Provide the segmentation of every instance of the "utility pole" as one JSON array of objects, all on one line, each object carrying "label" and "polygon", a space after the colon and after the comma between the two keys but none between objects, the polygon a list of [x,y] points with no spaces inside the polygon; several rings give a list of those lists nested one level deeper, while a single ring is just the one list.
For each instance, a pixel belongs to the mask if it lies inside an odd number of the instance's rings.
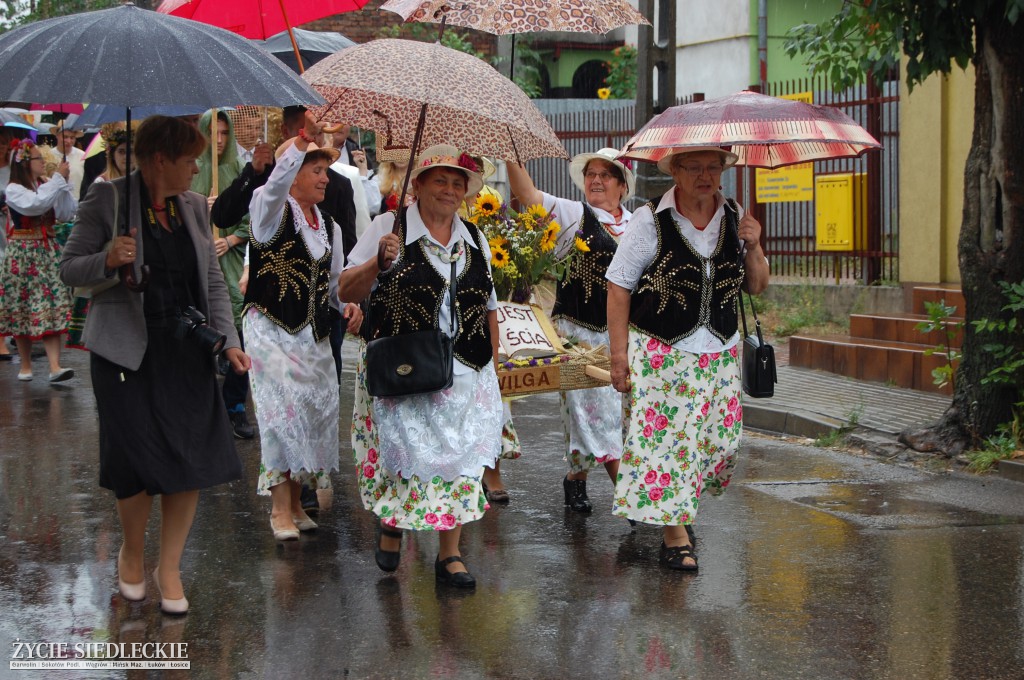
[{"label": "utility pole", "polygon": [[[676,52],[675,38],[676,18],[676,0],[639,0],[638,9],[652,24],[638,26],[637,93],[635,120],[638,129],[648,122],[653,116],[674,105],[676,100],[676,81],[675,74]],[[661,174],[653,164],[638,162],[634,167],[637,183],[637,195],[642,198],[654,198],[664,193],[672,184],[671,178]]]}]

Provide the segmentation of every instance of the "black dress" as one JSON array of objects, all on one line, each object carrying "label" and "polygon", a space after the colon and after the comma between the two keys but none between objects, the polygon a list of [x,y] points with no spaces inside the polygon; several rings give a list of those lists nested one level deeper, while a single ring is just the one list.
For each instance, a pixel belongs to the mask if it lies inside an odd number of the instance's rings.
[{"label": "black dress", "polygon": [[150,267],[149,286],[143,294],[148,337],[147,349],[139,369],[133,372],[93,353],[91,357],[92,382],[99,412],[100,434],[100,485],[113,491],[120,500],[144,491],[151,495],[168,494],[200,489],[239,479],[243,473],[210,354],[189,338],[180,339],[175,336],[178,310],[199,300],[196,252],[186,227],[176,218],[177,212],[170,207],[171,234],[152,224],[141,227],[146,263]]}]

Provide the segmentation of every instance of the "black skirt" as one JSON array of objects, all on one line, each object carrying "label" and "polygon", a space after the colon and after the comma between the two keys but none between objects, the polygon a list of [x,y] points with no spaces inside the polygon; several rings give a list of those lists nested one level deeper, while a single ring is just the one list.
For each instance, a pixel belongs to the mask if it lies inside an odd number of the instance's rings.
[{"label": "black skirt", "polygon": [[187,339],[179,341],[167,331],[155,332],[150,330],[146,354],[138,371],[131,371],[92,353],[91,368],[93,387],[99,413],[100,435],[100,485],[113,491],[118,499],[128,498],[142,491],[152,495],[196,490],[240,479],[243,469],[235,449],[233,436],[211,358]]}]

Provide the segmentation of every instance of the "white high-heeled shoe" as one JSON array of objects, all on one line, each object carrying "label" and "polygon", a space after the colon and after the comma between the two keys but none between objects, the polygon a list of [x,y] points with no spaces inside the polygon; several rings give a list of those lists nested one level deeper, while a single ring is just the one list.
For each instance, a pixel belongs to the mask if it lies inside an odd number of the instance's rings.
[{"label": "white high-heeled shoe", "polygon": [[279,529],[274,525],[273,518],[270,519],[270,524],[275,540],[280,541],[291,541],[299,539],[299,530],[295,529]]},{"label": "white high-heeled shoe", "polygon": [[158,592],[161,596],[160,605],[161,611],[166,614],[173,615],[183,615],[189,612],[189,604],[188,599],[184,597],[177,599],[173,599],[163,598],[160,587],[158,567],[153,572],[154,581]]},{"label": "white high-heeled shoe", "polygon": [[122,597],[127,600],[136,602],[144,600],[146,595],[146,585],[145,580],[139,583],[134,584],[123,581],[120,576],[120,567],[121,551],[123,551],[123,545],[118,554],[118,585],[119,591]]},{"label": "white high-heeled shoe", "polygon": [[312,531],[318,528],[318,524],[310,518],[304,513],[300,515],[291,515],[294,523],[300,532]]}]

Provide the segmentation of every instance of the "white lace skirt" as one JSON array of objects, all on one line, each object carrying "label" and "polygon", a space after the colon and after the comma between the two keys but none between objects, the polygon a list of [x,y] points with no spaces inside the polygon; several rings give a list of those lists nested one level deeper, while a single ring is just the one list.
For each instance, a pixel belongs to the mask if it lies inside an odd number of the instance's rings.
[{"label": "white lace skirt", "polygon": [[499,386],[493,365],[489,362],[481,370],[455,376],[453,387],[437,393],[396,398],[374,398],[373,403],[373,418],[377,426],[382,462],[387,469],[406,480],[416,476],[427,480],[437,477],[450,482],[461,476],[479,477],[483,467],[492,466],[501,453],[503,412]]},{"label": "white lace skirt", "polygon": [[[594,467],[621,458],[623,442],[623,397],[611,385],[559,393],[567,451],[566,458],[570,472],[584,472]],[[609,344],[608,333],[590,330],[560,318],[557,322],[559,333],[566,337],[574,337],[592,347],[603,345],[607,348]]]},{"label": "white lace skirt", "polygon": [[339,402],[337,376],[329,339],[315,342],[310,326],[293,335],[278,326],[254,309],[250,309],[244,314],[243,327],[247,353],[253,361],[249,374],[261,442],[263,468],[268,471],[319,474],[339,469],[339,440],[338,436]]}]

